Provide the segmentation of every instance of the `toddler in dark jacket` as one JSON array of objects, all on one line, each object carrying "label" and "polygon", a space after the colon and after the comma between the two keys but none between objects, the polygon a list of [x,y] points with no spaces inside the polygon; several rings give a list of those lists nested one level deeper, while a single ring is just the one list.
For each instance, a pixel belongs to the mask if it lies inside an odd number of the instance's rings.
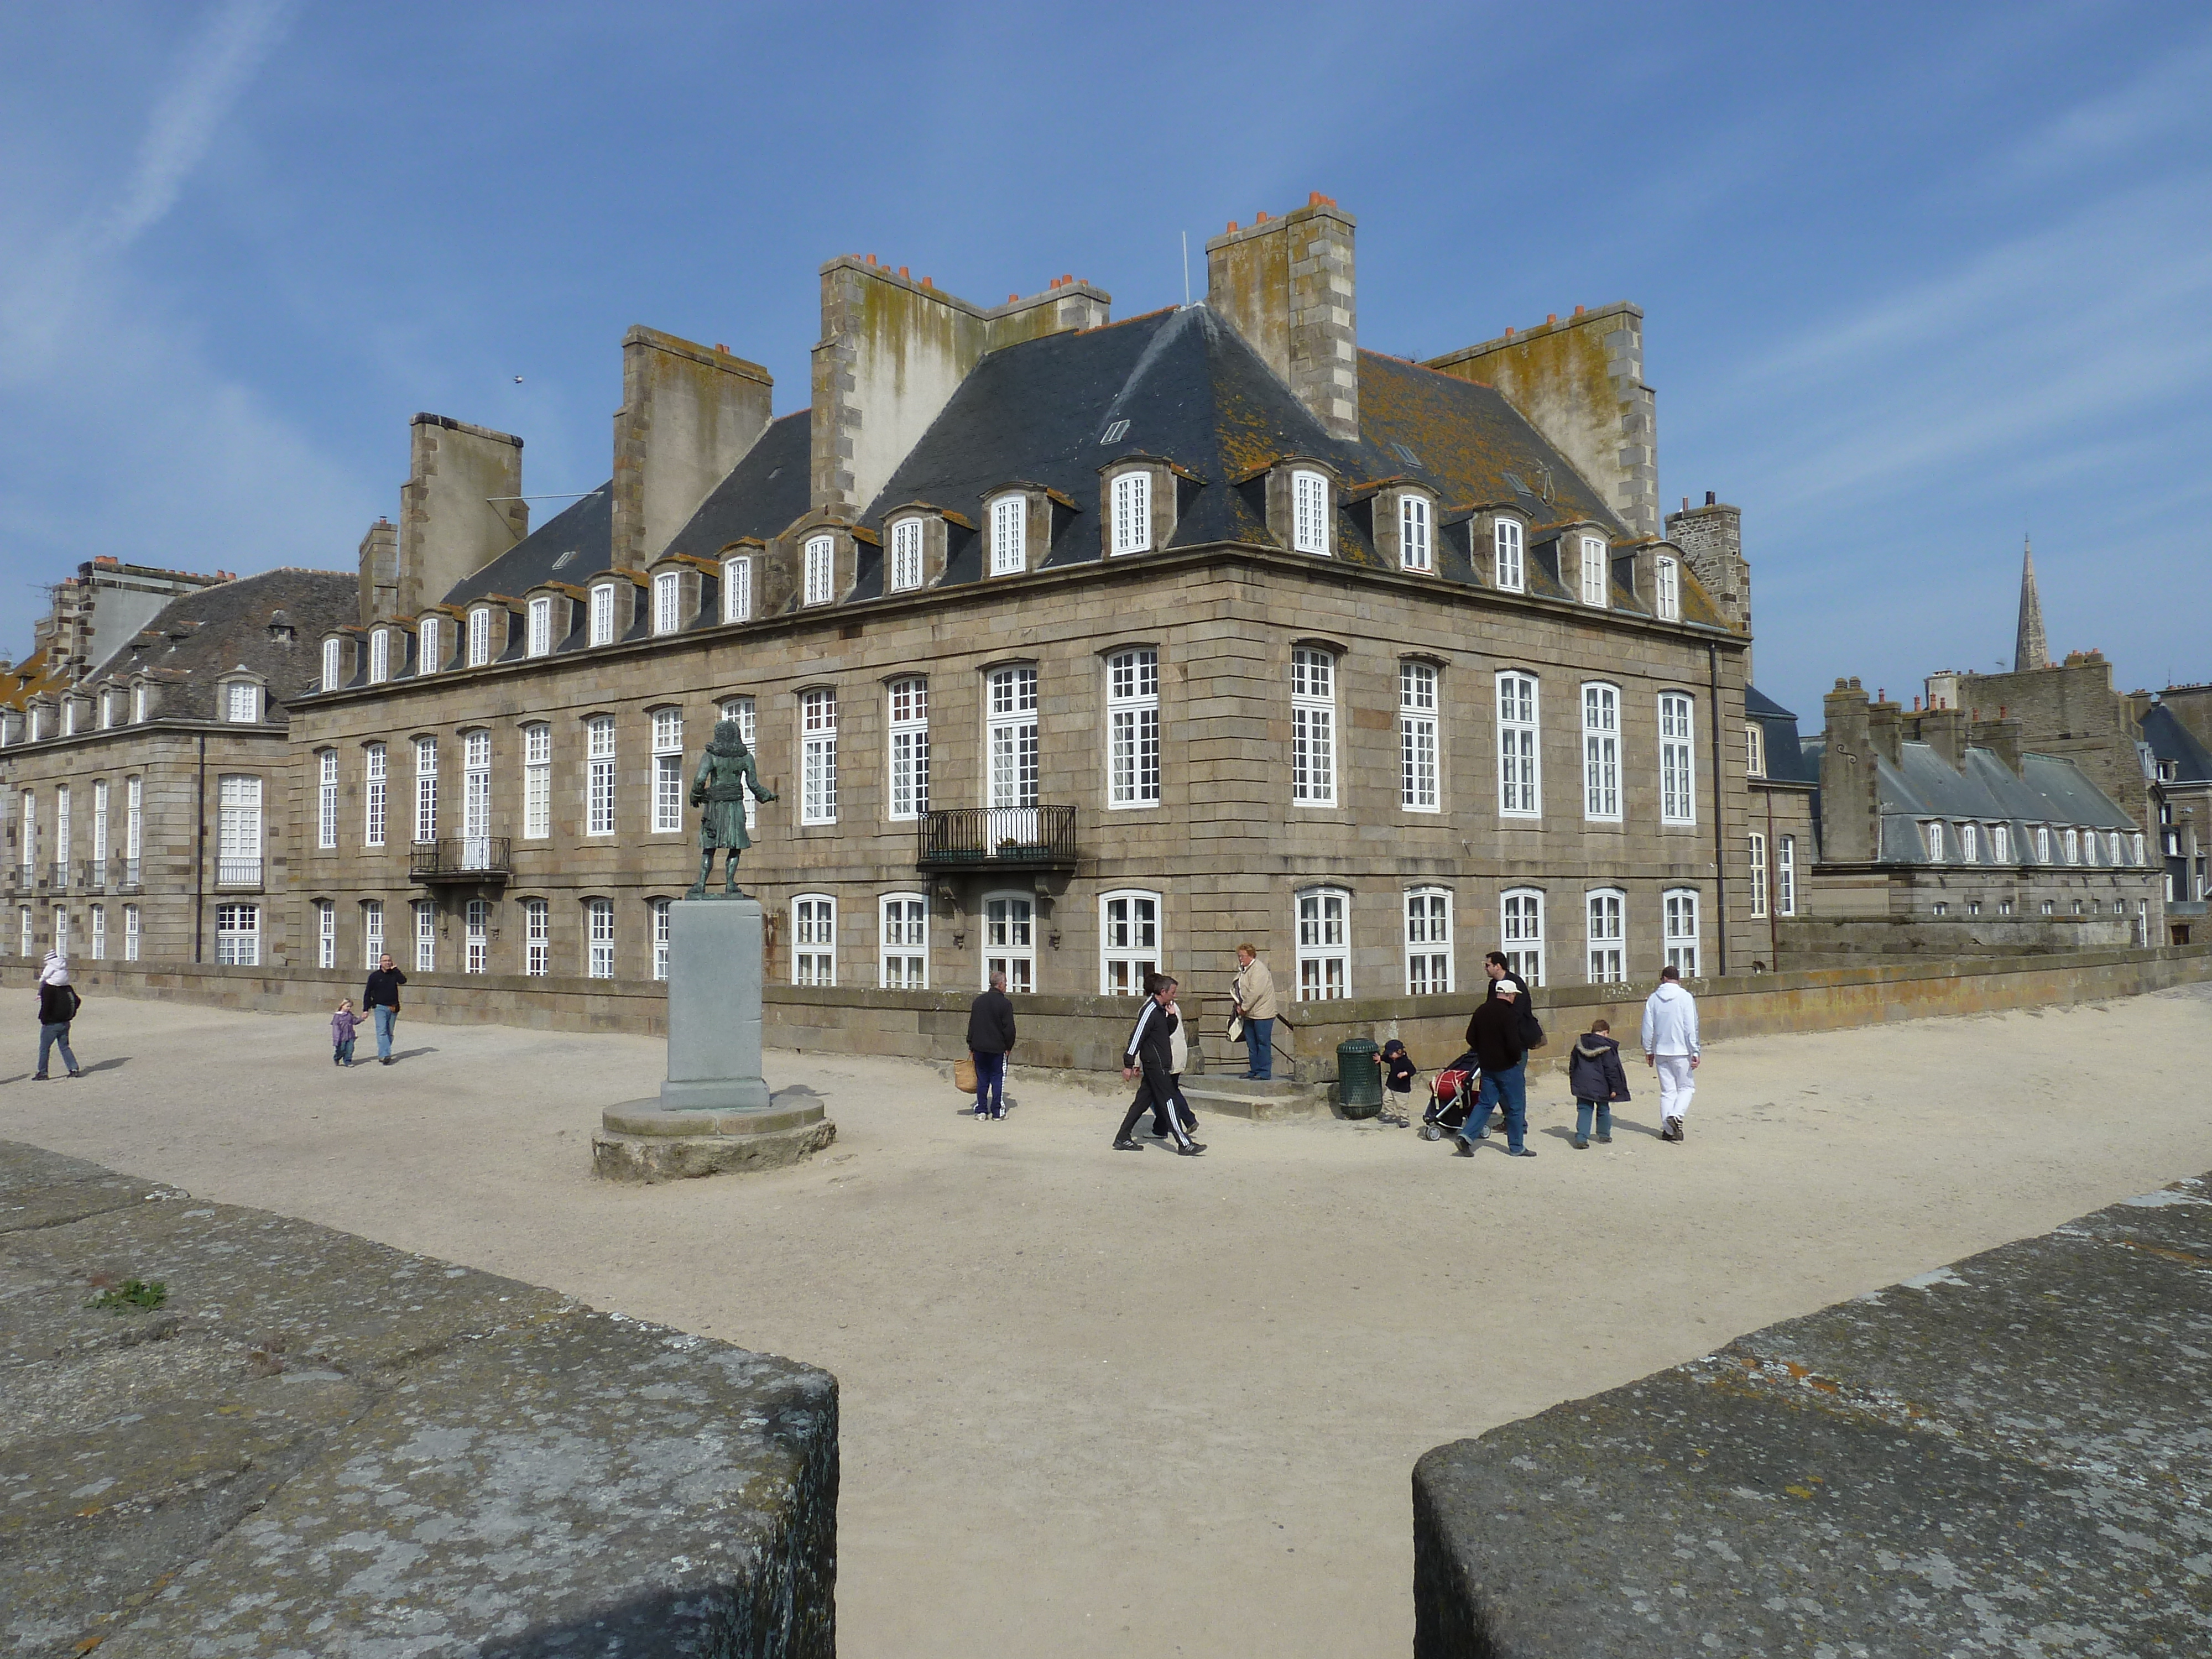
[{"label": "toddler in dark jacket", "polygon": [[1617,1042],[1609,1035],[1609,1024],[1601,1018],[1593,1022],[1590,1030],[1578,1037],[1570,1057],[1567,1080],[1577,1102],[1577,1128],[1571,1145],[1577,1150],[1588,1149],[1595,1115],[1597,1141],[1611,1142],[1611,1105],[1631,1099]]},{"label": "toddler in dark jacket", "polygon": [[1394,1127],[1407,1127],[1410,1122],[1410,1096],[1418,1070],[1401,1041],[1394,1038],[1386,1042],[1377,1056],[1377,1064],[1383,1071],[1387,1090],[1401,1097],[1395,1104],[1387,1097],[1379,1117],[1381,1121]]}]

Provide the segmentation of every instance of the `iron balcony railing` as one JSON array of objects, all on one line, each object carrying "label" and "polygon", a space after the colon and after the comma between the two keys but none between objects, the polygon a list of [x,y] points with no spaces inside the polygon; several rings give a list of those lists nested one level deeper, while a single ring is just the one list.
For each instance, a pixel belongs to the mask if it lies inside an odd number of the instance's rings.
[{"label": "iron balcony railing", "polygon": [[55,860],[52,866],[52,888],[57,890],[66,890],[70,884],[70,863],[66,858]]},{"label": "iron balcony railing", "polygon": [[141,885],[142,860],[133,857],[121,860],[122,874],[120,885],[125,889],[136,890]]},{"label": "iron balcony railing", "polygon": [[958,809],[925,813],[918,823],[918,867],[978,866],[994,869],[1073,870],[1077,863],[1076,809],[1071,805],[1038,805],[1021,807]]},{"label": "iron balcony railing", "polygon": [[104,859],[86,859],[82,863],[81,883],[86,889],[95,891],[105,890],[108,882],[108,861]]},{"label": "iron balcony railing", "polygon": [[418,883],[457,882],[505,882],[510,872],[510,838],[502,836],[467,836],[414,842],[410,849],[410,878]]},{"label": "iron balcony railing", "polygon": [[223,858],[217,859],[216,884],[219,888],[259,888],[263,880],[263,861],[258,858]]}]

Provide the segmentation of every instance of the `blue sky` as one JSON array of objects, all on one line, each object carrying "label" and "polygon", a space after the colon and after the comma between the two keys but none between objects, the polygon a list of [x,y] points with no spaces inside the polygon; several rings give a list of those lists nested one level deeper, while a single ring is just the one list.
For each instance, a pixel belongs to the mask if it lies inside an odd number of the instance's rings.
[{"label": "blue sky", "polygon": [[867,252],[986,303],[1070,271],[1105,286],[1124,317],[1182,298],[1178,236],[1204,237],[1322,190],[1358,216],[1361,343],[1428,356],[1573,307],[1629,298],[1644,307],[1665,501],[1714,489],[1745,509],[1762,686],[1818,726],[1820,693],[1840,673],[1910,695],[1925,672],[2008,658],[2021,532],[2033,530],[2052,647],[2101,647],[2125,686],[2212,678],[2203,522],[2212,489],[2212,15],[2183,5],[963,7],[223,3],[7,8],[0,36],[0,653],[21,653],[45,585],[96,554],[244,573],[283,563],[349,568],[363,526],[397,503],[410,414],[428,409],[522,434],[528,491],[586,490],[607,476],[622,331],[636,321],[728,346],[772,369],[780,413],[805,403],[822,259]]}]

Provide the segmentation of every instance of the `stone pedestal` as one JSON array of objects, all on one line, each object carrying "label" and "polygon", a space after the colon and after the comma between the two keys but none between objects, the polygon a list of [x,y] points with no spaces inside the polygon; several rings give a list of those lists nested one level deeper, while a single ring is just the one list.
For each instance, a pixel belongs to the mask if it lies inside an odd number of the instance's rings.
[{"label": "stone pedestal", "polygon": [[762,1075],[763,915],[751,898],[681,900],[671,906],[667,1075],[658,1097],[607,1108],[593,1146],[595,1172],[605,1178],[653,1182],[792,1164],[833,1140],[836,1128],[814,1100],[774,1101]]}]

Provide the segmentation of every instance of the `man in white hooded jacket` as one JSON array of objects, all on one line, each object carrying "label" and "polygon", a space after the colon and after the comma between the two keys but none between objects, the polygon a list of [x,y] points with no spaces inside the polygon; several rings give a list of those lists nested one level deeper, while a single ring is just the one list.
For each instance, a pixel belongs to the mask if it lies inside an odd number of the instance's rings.
[{"label": "man in white hooded jacket", "polygon": [[1671,964],[1662,969],[1661,984],[1647,1000],[1642,1022],[1641,1041],[1647,1063],[1656,1067],[1659,1083],[1662,1139],[1679,1143],[1684,1139],[1683,1121],[1694,1093],[1694,1072],[1701,1058],[1695,999],[1680,986],[1679,970]]}]

